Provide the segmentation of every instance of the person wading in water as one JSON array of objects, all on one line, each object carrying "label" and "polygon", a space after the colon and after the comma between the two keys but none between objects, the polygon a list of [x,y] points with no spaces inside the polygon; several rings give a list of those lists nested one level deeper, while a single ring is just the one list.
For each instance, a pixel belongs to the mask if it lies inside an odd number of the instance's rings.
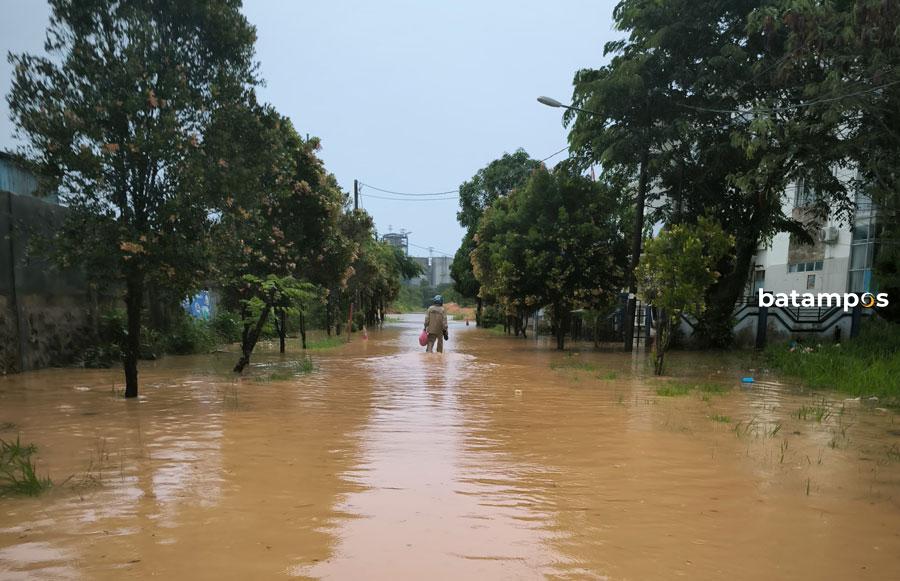
[{"label": "person wading in water", "polygon": [[443,300],[441,295],[436,295],[433,299],[433,305],[428,308],[425,318],[425,326],[428,336],[426,352],[433,352],[435,341],[437,341],[437,352],[443,352],[443,341],[449,339],[448,332],[448,321],[442,305]]}]

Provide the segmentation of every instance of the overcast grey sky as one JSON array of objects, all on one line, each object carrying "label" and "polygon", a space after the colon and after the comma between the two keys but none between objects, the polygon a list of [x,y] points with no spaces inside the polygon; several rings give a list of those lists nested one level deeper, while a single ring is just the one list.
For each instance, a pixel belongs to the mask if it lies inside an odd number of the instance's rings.
[{"label": "overcast grey sky", "polygon": [[[572,94],[571,80],[577,69],[603,65],[602,44],[620,35],[612,29],[611,13],[616,0],[509,1],[461,0],[439,2],[432,0],[326,1],[244,0],[244,12],[258,30],[257,55],[266,84],[259,94],[292,120],[299,132],[322,137],[322,157],[345,190],[352,190],[353,178],[383,189],[414,193],[453,190],[491,160],[522,146],[534,158],[545,157],[566,146],[566,132],[561,123],[561,111],[537,104],[536,97],[544,94],[566,102]],[[363,187],[362,205],[374,216],[379,233],[409,229],[412,255],[427,255],[429,245],[439,254],[456,252],[463,232],[455,221],[456,200],[421,202],[375,199],[386,194]],[[0,47],[4,52],[41,52],[49,11],[43,0],[0,0]],[[4,58],[0,68],[0,91],[4,96],[0,111],[0,149],[15,148],[5,97],[10,87],[11,68]]]}]

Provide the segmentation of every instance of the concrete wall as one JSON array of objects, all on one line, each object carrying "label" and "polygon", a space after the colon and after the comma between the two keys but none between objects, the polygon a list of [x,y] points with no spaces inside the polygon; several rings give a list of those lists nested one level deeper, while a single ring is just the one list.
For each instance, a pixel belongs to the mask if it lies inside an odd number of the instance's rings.
[{"label": "concrete wall", "polygon": [[49,236],[64,217],[65,209],[37,198],[1,191],[0,196],[0,374],[71,363],[84,347],[85,338],[94,336],[96,309],[83,274],[76,270],[62,270],[34,253],[34,242],[41,237]]}]

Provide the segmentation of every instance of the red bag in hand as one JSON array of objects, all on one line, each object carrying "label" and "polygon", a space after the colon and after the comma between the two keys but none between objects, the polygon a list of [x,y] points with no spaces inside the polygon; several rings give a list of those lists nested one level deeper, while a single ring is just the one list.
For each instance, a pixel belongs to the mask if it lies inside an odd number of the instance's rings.
[{"label": "red bag in hand", "polygon": [[427,330],[423,330],[419,337],[419,342],[421,346],[427,346],[428,336]]}]

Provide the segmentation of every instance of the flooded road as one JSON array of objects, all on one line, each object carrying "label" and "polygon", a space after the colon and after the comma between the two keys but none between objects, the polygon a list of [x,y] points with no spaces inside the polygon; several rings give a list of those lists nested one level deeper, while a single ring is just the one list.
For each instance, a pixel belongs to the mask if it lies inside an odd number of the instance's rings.
[{"label": "flooded road", "polygon": [[[793,389],[762,370],[749,371],[736,355],[674,353],[669,372],[680,381],[654,378],[641,356],[609,352],[555,353],[550,346],[453,324],[446,353],[427,355],[417,346],[418,315],[335,349],[311,352],[317,370],[303,374],[292,362],[302,355],[294,341],[284,358],[265,345],[243,378],[230,374],[235,354],[169,358],[141,365],[142,396],[138,402],[120,399],[121,371],[60,369],[0,378],[0,436],[37,444],[40,471],[60,484],[40,498],[0,498],[0,579],[272,579],[673,579],[879,579],[900,578],[900,425],[892,409]],[[757,376],[751,389],[741,389],[740,376]]]}]

